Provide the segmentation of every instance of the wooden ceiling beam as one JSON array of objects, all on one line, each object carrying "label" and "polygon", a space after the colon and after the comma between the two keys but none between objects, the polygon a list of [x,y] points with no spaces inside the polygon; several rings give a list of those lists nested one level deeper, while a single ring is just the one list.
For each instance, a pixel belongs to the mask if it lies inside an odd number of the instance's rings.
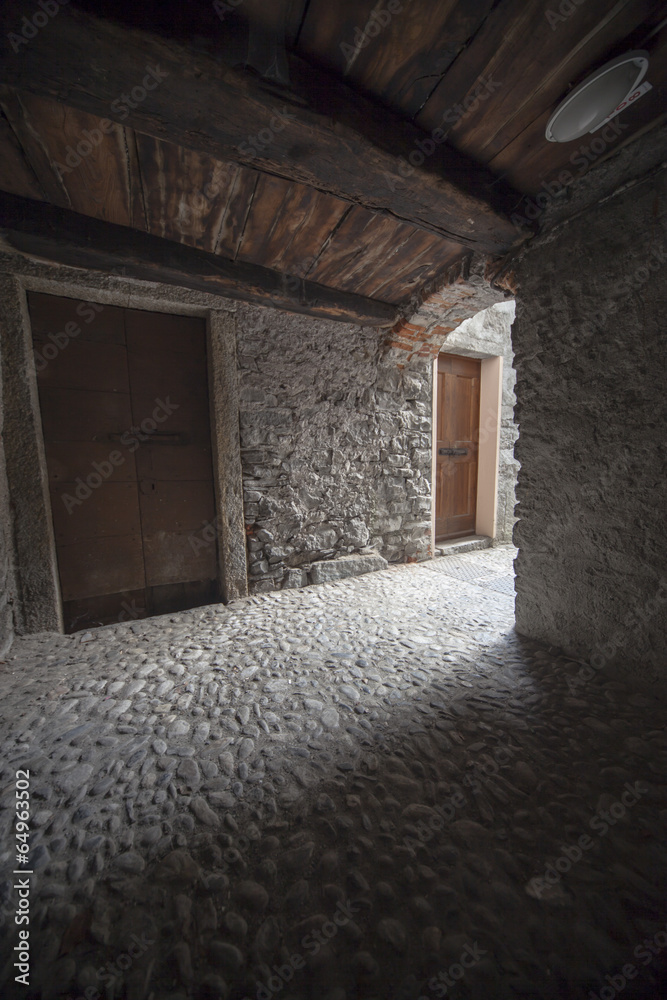
[{"label": "wooden ceiling beam", "polygon": [[91,218],[69,210],[0,191],[0,237],[5,244],[24,254],[75,267],[118,273],[131,278],[174,285],[228,298],[343,322],[382,327],[391,326],[397,319],[397,308],[384,302],[341,291],[261,266],[228,259],[127,227]]},{"label": "wooden ceiling beam", "polygon": [[157,138],[299,182],[418,227],[475,250],[500,254],[523,239],[508,218],[520,197],[486,169],[439,141],[442,133],[425,133],[383,106],[371,102],[336,78],[290,56],[290,88],[233,69],[200,49],[82,12],[74,7],[64,7],[30,38],[20,41],[20,26],[35,12],[29,1],[10,2],[3,8],[0,38],[0,81],[120,123]]}]

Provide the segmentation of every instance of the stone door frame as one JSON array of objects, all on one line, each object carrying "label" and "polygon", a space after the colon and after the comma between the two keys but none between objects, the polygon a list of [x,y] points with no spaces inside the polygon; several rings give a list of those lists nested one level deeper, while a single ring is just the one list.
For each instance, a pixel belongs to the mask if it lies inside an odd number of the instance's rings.
[{"label": "stone door frame", "polygon": [[26,293],[34,291],[106,305],[205,318],[207,325],[207,357],[209,380],[214,483],[215,489],[219,581],[224,603],[248,595],[246,548],[239,427],[238,383],[235,304],[214,296],[175,287],[29,260],[21,255],[0,253],[0,320],[5,454],[13,533],[13,562],[17,596],[14,613],[17,634],[27,634],[42,631],[63,631],[62,606],[35,365]]}]

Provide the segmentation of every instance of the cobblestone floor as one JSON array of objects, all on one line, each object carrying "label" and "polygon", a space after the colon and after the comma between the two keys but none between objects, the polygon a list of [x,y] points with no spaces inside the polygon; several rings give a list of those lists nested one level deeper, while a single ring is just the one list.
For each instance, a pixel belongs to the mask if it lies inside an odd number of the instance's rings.
[{"label": "cobblestone floor", "polygon": [[[0,810],[1,997],[256,1000],[384,1000],[521,998],[660,997],[665,989],[666,919],[667,743],[660,704],[603,674],[583,680],[581,665],[520,638],[513,630],[510,547],[398,567],[363,577],[65,637],[48,634],[18,640],[0,671],[0,711],[3,739]],[[15,795],[16,770],[30,771],[30,986],[14,983],[19,942]]]}]

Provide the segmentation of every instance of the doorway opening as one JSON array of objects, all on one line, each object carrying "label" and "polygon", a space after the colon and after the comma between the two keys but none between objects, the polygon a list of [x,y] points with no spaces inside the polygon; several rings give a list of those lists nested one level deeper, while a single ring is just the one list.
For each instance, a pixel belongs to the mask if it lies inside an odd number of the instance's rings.
[{"label": "doorway opening", "polygon": [[205,544],[194,534],[216,517],[208,388],[206,320],[197,317],[156,313],[31,292],[28,297],[49,492],[65,632],[183,610],[219,601],[217,543]]},{"label": "doorway opening", "polygon": [[478,454],[479,437],[481,361],[444,353],[437,358],[437,411],[435,461],[436,466],[435,489],[435,543],[475,534],[477,512]]},{"label": "doorway opening", "polygon": [[515,302],[498,303],[466,321],[450,333],[433,367],[432,520],[432,546],[435,555],[450,554],[468,548],[511,543],[514,521],[515,489],[518,464],[512,453],[518,430],[514,421],[515,379],[511,341],[511,325],[514,318]]}]

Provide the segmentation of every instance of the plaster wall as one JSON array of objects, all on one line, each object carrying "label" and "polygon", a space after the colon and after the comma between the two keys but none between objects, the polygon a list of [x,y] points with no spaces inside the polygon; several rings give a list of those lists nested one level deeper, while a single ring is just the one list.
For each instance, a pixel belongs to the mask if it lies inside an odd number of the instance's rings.
[{"label": "plaster wall", "polygon": [[519,288],[516,322],[513,327],[520,437],[514,451],[521,464],[517,490],[519,519],[514,534],[517,545],[517,630],[591,661],[595,669],[619,670],[650,681],[663,677],[667,659],[667,535],[665,528],[667,453],[667,353],[665,349],[665,317],[667,313],[667,186],[662,172],[592,208],[529,247],[515,269]]},{"label": "plaster wall", "polygon": [[480,368],[480,410],[478,452],[476,521],[475,530],[477,535],[485,536],[497,541],[497,504],[498,482],[499,431],[502,385],[503,358],[498,356],[482,360]]}]

